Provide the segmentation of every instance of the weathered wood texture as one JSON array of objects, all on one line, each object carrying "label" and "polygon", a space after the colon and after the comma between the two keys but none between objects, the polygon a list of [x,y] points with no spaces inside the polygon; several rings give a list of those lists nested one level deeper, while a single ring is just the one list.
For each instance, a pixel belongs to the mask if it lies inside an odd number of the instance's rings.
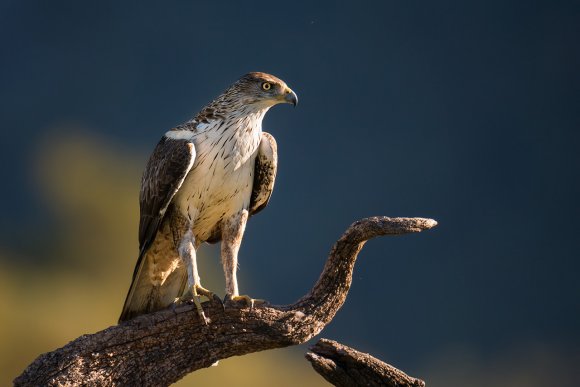
[{"label": "weathered wood texture", "polygon": [[317,334],[330,322],[344,302],[351,284],[353,268],[357,255],[367,240],[382,235],[395,235],[422,231],[434,227],[437,223],[432,219],[373,217],[354,222],[333,246],[320,278],[309,293],[293,304],[284,306],[265,306],[253,308],[238,306],[223,307],[218,301],[204,302],[203,309],[211,321],[207,326],[201,321],[194,305],[180,305],[173,308],[142,316],[93,334],[83,335],[61,348],[40,356],[14,381],[16,386],[61,385],[102,385],[115,386],[121,385],[158,386],[169,385],[191,372],[210,366],[218,360],[238,355],[303,343]]},{"label": "weathered wood texture", "polygon": [[368,386],[373,387],[377,386],[392,387],[424,387],[425,383],[421,380],[411,377],[394,367],[365,353],[362,353],[342,344],[331,340],[321,339],[311,349],[306,355],[307,360],[311,363],[313,368],[329,382],[334,385],[340,387]]}]

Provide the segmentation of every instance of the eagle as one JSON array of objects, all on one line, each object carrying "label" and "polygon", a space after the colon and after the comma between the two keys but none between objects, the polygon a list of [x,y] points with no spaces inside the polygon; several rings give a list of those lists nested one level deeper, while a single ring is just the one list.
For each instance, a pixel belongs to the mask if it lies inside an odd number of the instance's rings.
[{"label": "eagle", "polygon": [[255,300],[246,295],[239,295],[237,278],[238,254],[248,218],[262,210],[268,203],[273,190],[277,169],[277,145],[273,136],[262,131],[262,121],[267,111],[276,104],[287,103],[296,106],[299,97],[282,80],[272,75],[260,72],[252,72],[243,76],[199,112],[193,119],[166,132],[158,143],[149,159],[142,177],[140,195],[139,253],[131,284],[118,322],[168,307],[175,302],[192,298],[203,321],[208,323],[200,304],[200,296],[213,298],[214,294],[201,286],[195,252],[202,243],[221,243],[221,260],[225,276],[226,300],[244,301],[252,307]]}]

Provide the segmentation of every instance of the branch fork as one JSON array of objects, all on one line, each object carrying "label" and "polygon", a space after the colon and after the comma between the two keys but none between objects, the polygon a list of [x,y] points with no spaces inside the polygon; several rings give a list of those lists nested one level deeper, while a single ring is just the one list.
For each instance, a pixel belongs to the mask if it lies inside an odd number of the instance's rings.
[{"label": "branch fork", "polygon": [[[154,313],[141,316],[116,326],[112,326],[97,333],[81,336],[61,348],[39,356],[13,383],[17,386],[57,385],[132,385],[153,386],[168,385],[175,382],[191,372],[208,367],[222,359],[254,352],[300,344],[318,334],[332,319],[345,301],[352,281],[352,274],[357,256],[366,241],[377,236],[406,234],[430,229],[437,225],[436,220],[421,218],[405,218],[371,217],[354,222],[333,246],[320,277],[310,292],[293,304],[282,306],[263,305],[252,308],[230,305],[225,308],[219,303],[210,301],[202,304],[205,314],[211,321],[207,326],[201,321],[194,305],[183,304]],[[319,355],[314,348],[308,359],[312,362]],[[318,347],[325,348],[332,344],[323,341]],[[381,384],[388,386],[405,384]]]}]

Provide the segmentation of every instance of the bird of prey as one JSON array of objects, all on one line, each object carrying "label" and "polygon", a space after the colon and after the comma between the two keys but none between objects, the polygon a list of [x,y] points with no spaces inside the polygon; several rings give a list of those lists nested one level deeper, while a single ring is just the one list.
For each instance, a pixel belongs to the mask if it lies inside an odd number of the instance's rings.
[{"label": "bird of prey", "polygon": [[148,162],[142,178],[140,196],[139,254],[132,281],[119,321],[124,321],[139,315],[163,309],[180,299],[192,298],[203,321],[208,323],[200,304],[200,296],[214,297],[213,293],[201,286],[196,259],[196,251],[203,242],[214,243],[221,241],[221,259],[226,279],[226,300],[244,300],[252,306],[254,299],[239,295],[236,273],[239,249],[248,218],[266,207],[272,193],[277,167],[277,145],[272,135],[262,131],[262,121],[265,114],[272,106],[281,103],[297,104],[298,97],[281,79],[265,73],[253,72],[243,76],[202,110],[191,120],[166,132],[157,145]]}]

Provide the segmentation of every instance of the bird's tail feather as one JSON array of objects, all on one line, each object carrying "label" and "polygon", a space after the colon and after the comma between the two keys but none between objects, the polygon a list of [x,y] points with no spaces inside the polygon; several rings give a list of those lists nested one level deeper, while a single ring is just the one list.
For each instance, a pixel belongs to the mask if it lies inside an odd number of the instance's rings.
[{"label": "bird's tail feather", "polygon": [[131,319],[140,315],[156,311],[167,307],[172,304],[177,297],[181,296],[185,288],[187,277],[186,270],[182,267],[177,267],[161,284],[155,283],[152,279],[152,274],[151,265],[155,260],[150,251],[142,251],[139,256],[134,273],[132,282],[125,301],[122,312],[119,318],[119,323]]}]

